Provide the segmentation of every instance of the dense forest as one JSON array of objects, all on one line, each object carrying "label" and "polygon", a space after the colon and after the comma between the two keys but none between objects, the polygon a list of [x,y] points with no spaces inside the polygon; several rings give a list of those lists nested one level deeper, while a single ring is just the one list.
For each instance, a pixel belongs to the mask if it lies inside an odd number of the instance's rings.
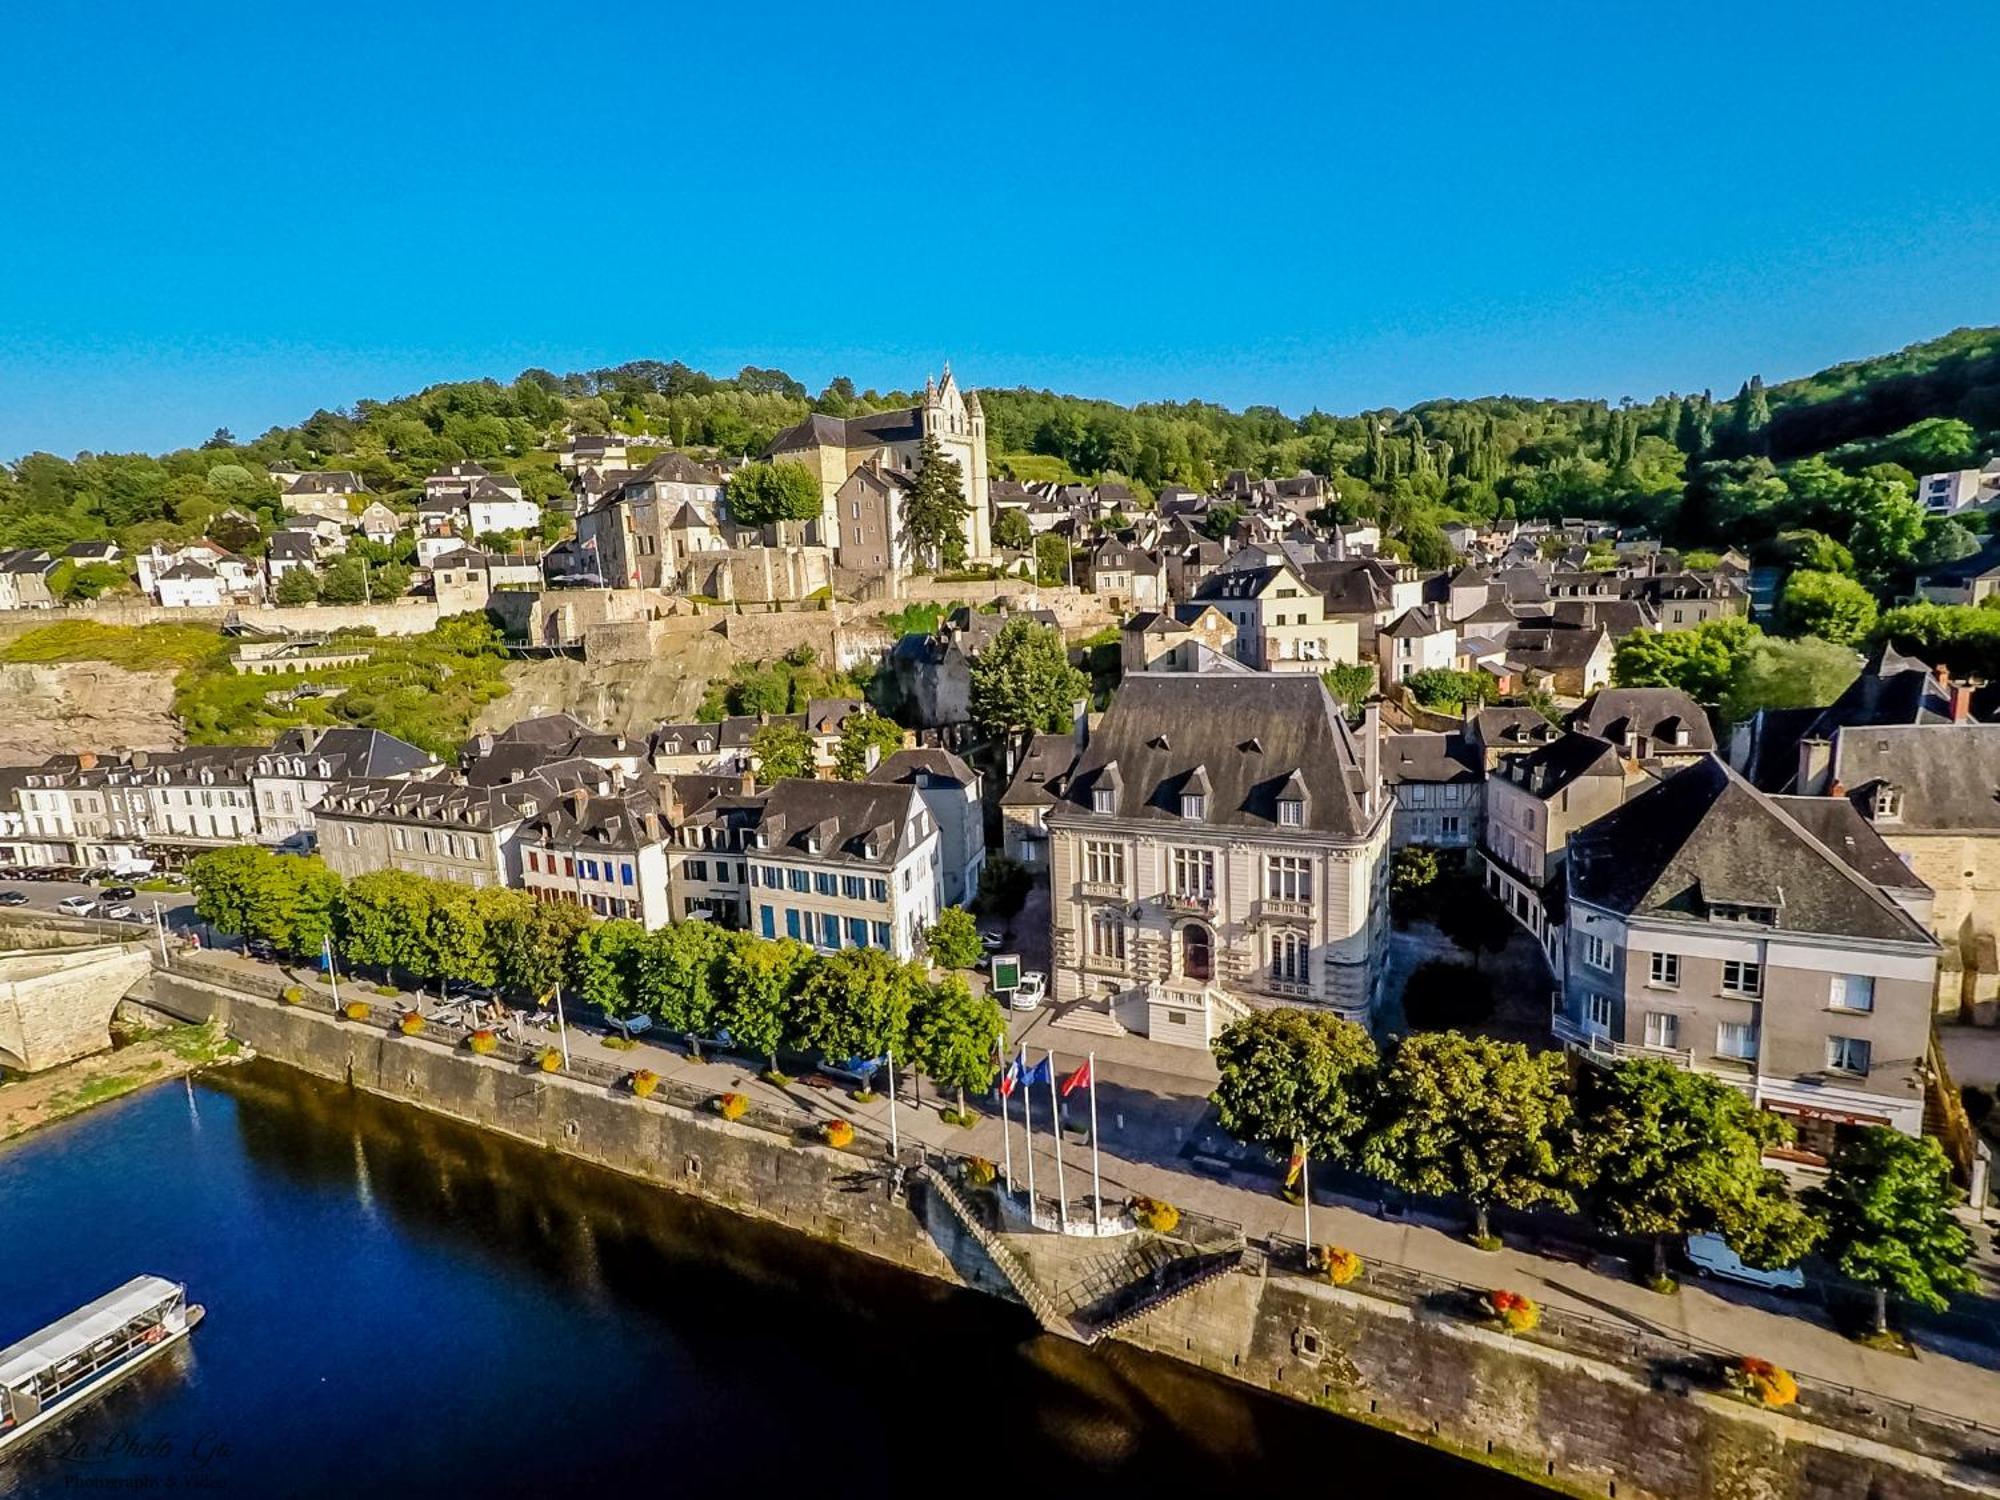
[{"label": "dense forest", "polygon": [[[981,391],[995,472],[1033,478],[1123,478],[1145,495],[1171,484],[1207,489],[1232,468],[1263,476],[1309,470],[1331,477],[1338,498],[1328,519],[1379,518],[1394,547],[1429,565],[1447,560],[1439,523],[1455,518],[1588,516],[1647,526],[1688,547],[1734,545],[1858,577],[1878,592],[1892,592],[1916,565],[1969,553],[1981,540],[1964,521],[1927,522],[1912,501],[1915,474],[1980,462],[2000,447],[2000,328],[1973,329],[1771,387],[1752,376],[1732,395],[1670,393],[1644,404],[1503,397],[1438,401],[1342,416],[1172,401],[1131,406],[1022,389]],[[861,390],[842,377],[815,394],[782,371],[752,367],[719,379],[674,362],[641,361],[568,375],[530,369],[511,382],[454,382],[390,401],[365,401],[242,441],[222,430],[199,446],[166,454],[30,454],[0,469],[0,548],[113,538],[128,548],[205,534],[253,552],[279,519],[271,468],[355,469],[394,507],[411,504],[427,471],[466,458],[517,474],[532,498],[562,493],[549,445],[565,431],[620,431],[666,446],[748,455],[810,411],[842,415],[910,403],[911,393]]]}]

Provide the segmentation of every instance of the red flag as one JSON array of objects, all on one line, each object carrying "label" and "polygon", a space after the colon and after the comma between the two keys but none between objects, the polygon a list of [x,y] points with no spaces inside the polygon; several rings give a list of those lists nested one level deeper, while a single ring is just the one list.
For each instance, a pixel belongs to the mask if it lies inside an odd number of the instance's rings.
[{"label": "red flag", "polygon": [[1090,1063],[1088,1059],[1062,1082],[1060,1092],[1062,1097],[1067,1097],[1075,1090],[1082,1087],[1093,1086]]},{"label": "red flag", "polygon": [[1017,1085],[1020,1073],[1018,1060],[1009,1063],[999,1079],[997,1087],[1001,1098],[1010,1098]]}]

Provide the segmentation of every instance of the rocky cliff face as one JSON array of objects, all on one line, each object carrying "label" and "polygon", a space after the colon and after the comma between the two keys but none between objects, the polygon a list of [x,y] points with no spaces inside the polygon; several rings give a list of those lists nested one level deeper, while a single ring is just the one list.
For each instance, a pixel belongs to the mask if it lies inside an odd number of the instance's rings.
[{"label": "rocky cliff face", "polygon": [[498,730],[526,717],[567,711],[596,729],[615,732],[643,732],[662,722],[692,721],[710,678],[726,677],[738,657],[726,640],[712,632],[672,641],[663,654],[641,660],[587,661],[559,658],[517,663],[507,667],[508,695],[486,706],[475,725],[476,730]]},{"label": "rocky cliff face", "polygon": [[0,664],[0,764],[32,764],[58,752],[82,748],[162,750],[182,746],[183,730],[172,712],[174,673],[133,671],[97,662],[48,664]]}]

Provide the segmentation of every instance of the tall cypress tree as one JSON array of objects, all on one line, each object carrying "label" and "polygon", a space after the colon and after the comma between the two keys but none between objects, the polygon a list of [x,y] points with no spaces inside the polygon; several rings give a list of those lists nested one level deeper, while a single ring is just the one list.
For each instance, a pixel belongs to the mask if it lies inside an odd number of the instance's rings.
[{"label": "tall cypress tree", "polygon": [[926,436],[921,445],[915,479],[903,502],[902,519],[911,552],[921,562],[934,568],[950,568],[962,565],[966,557],[964,525],[968,510],[961,467],[944,453],[934,437]]}]

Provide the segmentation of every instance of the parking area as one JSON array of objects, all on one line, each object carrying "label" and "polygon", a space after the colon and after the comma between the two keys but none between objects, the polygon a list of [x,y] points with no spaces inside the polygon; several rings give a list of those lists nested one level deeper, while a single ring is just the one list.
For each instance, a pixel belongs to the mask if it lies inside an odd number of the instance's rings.
[{"label": "parking area", "polygon": [[[111,907],[129,907],[134,923],[150,923],[156,903],[170,931],[196,927],[192,893],[186,890],[141,890],[137,879],[111,882],[114,888],[132,890],[130,897],[110,898],[102,885],[70,880],[24,879],[18,871],[0,872],[0,907],[57,914],[109,915]],[[95,903],[93,910],[80,914],[74,904],[83,901]]]}]

